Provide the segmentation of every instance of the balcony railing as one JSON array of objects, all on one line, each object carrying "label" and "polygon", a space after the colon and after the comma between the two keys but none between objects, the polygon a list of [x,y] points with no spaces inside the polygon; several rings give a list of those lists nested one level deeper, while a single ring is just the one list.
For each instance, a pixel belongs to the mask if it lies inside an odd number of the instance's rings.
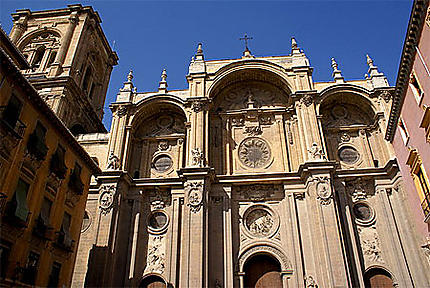
[{"label": "balcony railing", "polygon": [[0,106],[0,121],[4,127],[10,131],[16,138],[22,139],[26,126],[22,121],[17,118],[19,117],[13,117],[5,113],[7,106]]},{"label": "balcony railing", "polygon": [[430,194],[427,194],[421,204],[422,209],[424,213],[425,219],[426,222],[430,221]]},{"label": "balcony railing", "polygon": [[34,234],[39,237],[46,240],[51,240],[50,234],[49,232],[54,229],[47,223],[47,222],[43,220],[41,216],[39,214],[39,216],[36,220],[36,222],[33,229],[33,234]]},{"label": "balcony railing", "polygon": [[74,243],[75,241],[70,237],[69,233],[62,230],[59,231],[55,233],[58,235],[56,242],[55,241],[56,246],[60,248],[69,252],[72,252],[74,247]]}]

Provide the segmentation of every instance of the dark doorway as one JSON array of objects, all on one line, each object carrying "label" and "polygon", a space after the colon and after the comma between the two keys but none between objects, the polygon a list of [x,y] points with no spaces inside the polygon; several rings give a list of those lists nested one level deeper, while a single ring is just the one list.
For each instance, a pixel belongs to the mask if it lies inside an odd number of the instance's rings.
[{"label": "dark doorway", "polygon": [[393,287],[393,281],[390,274],[386,271],[382,269],[378,268],[373,268],[371,269],[365,273],[364,277],[365,285],[366,288],[378,288]]},{"label": "dark doorway", "polygon": [[155,275],[151,275],[143,279],[139,286],[139,288],[165,288],[167,287],[164,280],[160,277]]},{"label": "dark doorway", "polygon": [[245,277],[245,287],[256,288],[273,288],[282,287],[281,268],[279,262],[270,256],[263,254],[254,256],[246,262],[244,267]]}]

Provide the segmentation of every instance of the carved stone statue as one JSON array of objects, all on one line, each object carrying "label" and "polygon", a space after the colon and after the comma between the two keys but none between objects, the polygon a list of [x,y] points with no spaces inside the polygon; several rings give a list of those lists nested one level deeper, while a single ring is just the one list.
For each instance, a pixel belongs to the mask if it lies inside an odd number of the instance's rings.
[{"label": "carved stone statue", "polygon": [[191,165],[194,167],[203,167],[204,163],[204,155],[200,148],[196,148],[191,150],[192,158]]},{"label": "carved stone statue", "polygon": [[108,170],[118,170],[120,167],[120,162],[118,156],[116,156],[112,150],[109,156],[108,161],[106,168]]}]

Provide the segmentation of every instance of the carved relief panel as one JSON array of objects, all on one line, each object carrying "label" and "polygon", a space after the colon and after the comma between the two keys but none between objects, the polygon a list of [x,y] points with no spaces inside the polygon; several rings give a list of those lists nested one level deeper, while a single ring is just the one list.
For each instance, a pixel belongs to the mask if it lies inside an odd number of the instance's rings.
[{"label": "carved relief panel", "polygon": [[281,186],[272,184],[245,185],[234,187],[233,192],[233,196],[234,202],[238,210],[238,215],[239,219],[238,230],[240,242],[239,246],[242,247],[252,242],[261,241],[273,241],[277,242],[281,241],[280,226],[280,218],[279,214],[280,204],[284,197],[284,193]]},{"label": "carved relief panel", "polygon": [[182,159],[185,135],[185,128],[184,126],[185,118],[180,115],[166,111],[166,112],[158,114],[143,122],[136,130],[132,148],[132,155],[130,163],[130,170],[134,178],[157,178],[176,177],[176,170],[182,167]]},{"label": "carved relief panel", "polygon": [[225,173],[239,173],[283,171],[288,170],[288,162],[286,154],[286,135],[284,119],[287,115],[288,97],[285,92],[274,86],[263,82],[247,81],[231,85],[215,97],[211,118],[210,140],[211,144],[211,161],[217,169]]}]

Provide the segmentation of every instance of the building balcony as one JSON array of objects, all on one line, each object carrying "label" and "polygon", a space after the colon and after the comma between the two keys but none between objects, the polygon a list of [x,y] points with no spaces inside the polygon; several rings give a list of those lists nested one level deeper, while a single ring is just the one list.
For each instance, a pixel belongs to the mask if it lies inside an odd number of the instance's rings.
[{"label": "building balcony", "polygon": [[41,216],[39,216],[36,220],[35,226],[33,228],[33,234],[45,240],[52,240],[51,230],[52,232],[53,230],[53,229],[47,222],[43,220]]},{"label": "building balcony", "polygon": [[80,175],[80,174],[75,171],[74,169],[70,176],[70,179],[68,185],[70,189],[74,192],[79,195],[83,195],[84,185],[81,180]]},{"label": "building balcony", "polygon": [[24,123],[15,117],[9,116],[5,111],[7,106],[0,106],[0,138],[2,139],[0,142],[0,153],[7,157],[11,154],[12,151],[19,143],[22,140],[26,126]]},{"label": "building balcony", "polygon": [[56,153],[52,156],[50,164],[50,171],[59,179],[64,179],[67,172],[67,168],[64,163],[64,160]]},{"label": "building balcony", "polygon": [[74,247],[74,243],[75,241],[70,237],[69,233],[61,230],[55,233],[58,235],[54,245],[61,249],[68,252],[73,252]]},{"label": "building balcony", "polygon": [[24,228],[28,226],[29,215],[32,213],[25,207],[17,205],[19,204],[14,200],[10,200],[6,205],[5,213],[4,213],[3,217],[6,223],[7,223],[14,227],[19,228]]},{"label": "building balcony", "polygon": [[34,156],[36,160],[40,161],[44,160],[47,154],[48,148],[45,144],[43,140],[38,137],[35,133],[32,133],[29,138],[27,145],[27,150],[30,155]]}]

